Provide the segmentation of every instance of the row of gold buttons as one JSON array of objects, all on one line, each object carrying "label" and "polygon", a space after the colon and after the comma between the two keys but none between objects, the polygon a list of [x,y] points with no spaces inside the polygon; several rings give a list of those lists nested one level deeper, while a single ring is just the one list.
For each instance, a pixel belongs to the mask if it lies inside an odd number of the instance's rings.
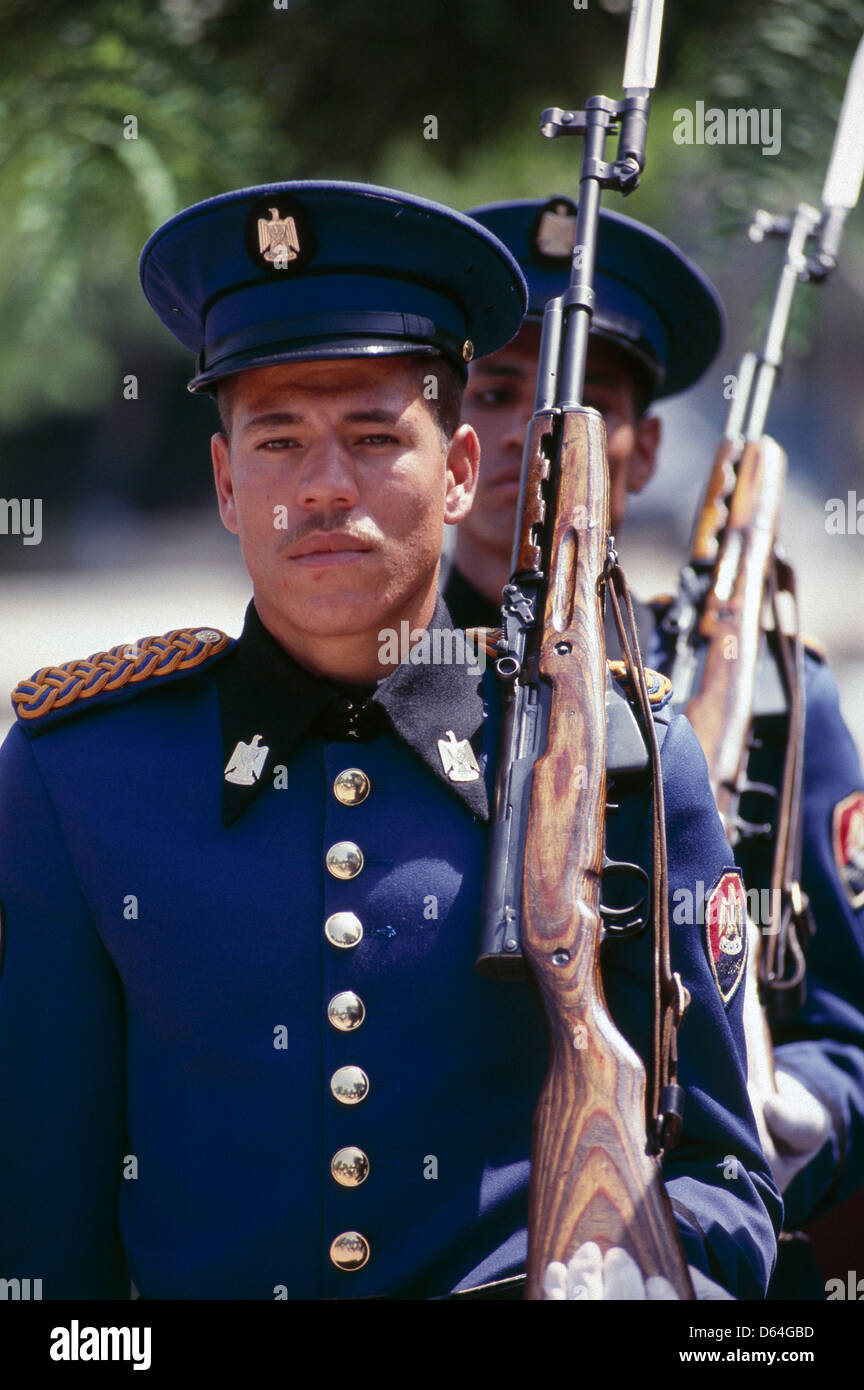
[{"label": "row of gold buttons", "polygon": [[[341,1232],[331,1243],[329,1253],[332,1264],[346,1272],[358,1270],[368,1262],[370,1251],[369,1243],[358,1231]],[[351,1188],[358,1187],[366,1180],[370,1168],[368,1156],[356,1146],[345,1146],[331,1158],[331,1175],[339,1185]],[[360,1027],[365,1019],[365,1006],[357,994],[349,990],[335,995],[328,1005],[327,1013],[330,1024],[339,1031],[350,1032]],[[369,1080],[364,1071],[357,1066],[343,1066],[333,1074],[330,1084],[331,1092],[339,1103],[351,1105],[360,1103],[369,1092]],[[363,868],[364,859],[361,849],[351,841],[342,841],[331,846],[326,855],[326,867],[332,876],[345,880],[355,878]],[[362,924],[354,912],[339,912],[328,917],[324,928],[327,941],[342,950],[358,946],[363,934]],[[365,801],[371,787],[370,779],[361,769],[349,768],[338,774],[333,785],[334,796],[344,805],[353,806]]]}]

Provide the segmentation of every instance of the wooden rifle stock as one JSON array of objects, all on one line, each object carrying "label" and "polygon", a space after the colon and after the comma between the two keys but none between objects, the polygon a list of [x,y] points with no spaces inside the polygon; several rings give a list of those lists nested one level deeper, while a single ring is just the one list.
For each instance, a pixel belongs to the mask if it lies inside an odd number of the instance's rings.
[{"label": "wooden rifle stock", "polygon": [[739,461],[742,447],[738,440],[723,439],[716,453],[702,506],[698,515],[691,544],[691,565],[713,565],[716,561],[720,538],[728,518],[728,502],[734,489],[736,477],[735,466]]},{"label": "wooden rifle stock", "polygon": [[[776,537],[786,471],[786,454],[774,440],[766,436],[741,447],[726,439],[718,451],[690,553],[692,569],[714,567],[698,621],[698,636],[706,645],[700,685],[685,707],[705,753],[712,790],[732,844],[739,838],[738,802],[747,784],[758,662],[770,597],[776,592]],[[770,919],[757,925],[748,921],[750,949],[744,1019],[748,1064],[748,1086],[763,1147],[770,1156],[775,1150],[764,1120],[763,1104],[776,1090],[771,1035],[758,997],[766,941],[772,967],[779,948],[782,961],[786,949],[777,942],[781,922],[775,919],[777,897],[772,891]],[[778,805],[778,842],[771,888],[784,887],[795,875],[795,834],[800,809],[791,786],[801,765],[788,761]],[[800,699],[791,671],[787,680],[792,702]],[[802,971],[803,959],[795,936],[791,948]]]},{"label": "wooden rifle stock", "polygon": [[[706,644],[703,673],[699,689],[687,703],[686,712],[706,755],[712,788],[729,834],[735,830],[728,822],[746,768],[765,597],[774,549],[786,469],[786,455],[776,442],[766,436],[759,442],[746,443],[735,471],[733,490],[725,506],[722,492],[710,485],[693,543],[710,560],[711,540],[723,511],[727,512],[715,550],[713,574],[700,619],[699,634]],[[712,476],[712,484],[733,461],[734,445],[723,443]]]},{"label": "wooden rifle stock", "polygon": [[[615,1245],[629,1250],[645,1276],[663,1274],[681,1298],[693,1298],[685,1260],[657,1161],[646,1152],[645,1069],[608,1014],[598,965],[602,923],[599,907],[606,805],[605,644],[601,597],[608,525],[608,480],[603,419],[592,411],[578,411],[560,416],[561,436],[550,464],[557,498],[549,530],[551,540],[537,674],[553,690],[546,740],[534,767],[525,846],[522,906],[522,946],[540,989],[548,1017],[551,1048],[550,1066],[534,1118],[527,1298],[542,1299],[544,1275],[551,1261],[567,1261],[584,1242],[595,1241],[603,1252]],[[523,505],[517,553],[529,566],[536,563],[534,510]]]}]

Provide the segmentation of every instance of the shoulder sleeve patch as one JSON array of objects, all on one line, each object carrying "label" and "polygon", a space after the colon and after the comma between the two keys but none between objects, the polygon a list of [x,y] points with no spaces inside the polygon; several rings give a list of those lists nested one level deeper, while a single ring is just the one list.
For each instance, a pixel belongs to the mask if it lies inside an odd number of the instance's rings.
[{"label": "shoulder sleeve patch", "polygon": [[[656,708],[663,707],[668,701],[672,693],[672,684],[668,677],[650,668],[644,667],[646,682],[651,705]],[[611,673],[618,683],[623,685],[629,697],[631,693],[629,688],[630,684],[626,664],[621,660],[609,660],[608,665]]]},{"label": "shoulder sleeve patch", "polygon": [[836,868],[850,906],[857,911],[864,906],[864,791],[858,790],[835,805],[832,816],[832,844]]},{"label": "shoulder sleeve patch", "polygon": [[725,869],[705,899],[704,916],[705,943],[712,972],[724,1005],[728,1005],[744,976],[747,953],[747,900],[740,872],[736,869]]},{"label": "shoulder sleeve patch", "polygon": [[136,684],[196,668],[225,649],[231,640],[225,633],[213,628],[174,630],[162,636],[152,636],[61,665],[42,668],[31,679],[21,681],[12,693],[12,700],[18,719],[31,722],[80,702]]}]

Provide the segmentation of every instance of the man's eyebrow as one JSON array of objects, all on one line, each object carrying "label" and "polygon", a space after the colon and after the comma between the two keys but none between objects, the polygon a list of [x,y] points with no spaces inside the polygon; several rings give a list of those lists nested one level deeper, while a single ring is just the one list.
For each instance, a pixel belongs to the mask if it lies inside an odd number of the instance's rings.
[{"label": "man's eyebrow", "polygon": [[255,415],[241,427],[246,431],[261,427],[268,427],[284,425],[295,425],[302,422],[302,416],[294,413],[283,411],[277,411]]},{"label": "man's eyebrow", "polygon": [[[250,418],[242,427],[244,432],[256,429],[302,424],[305,417],[301,414],[285,411],[273,411],[259,414]],[[402,417],[402,412],[387,410],[383,408],[366,408],[351,411],[343,417],[343,421],[350,424],[373,423],[396,425]]]},{"label": "man's eyebrow", "polygon": [[378,423],[395,425],[402,419],[402,412],[393,411],[382,408],[368,408],[350,412],[343,417],[345,422],[354,424],[359,423]]}]

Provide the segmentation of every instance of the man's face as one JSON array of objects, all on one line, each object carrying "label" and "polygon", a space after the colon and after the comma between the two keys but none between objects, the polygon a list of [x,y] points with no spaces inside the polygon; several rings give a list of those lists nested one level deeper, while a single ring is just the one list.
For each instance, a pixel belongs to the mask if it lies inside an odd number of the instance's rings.
[{"label": "man's face", "polygon": [[421,393],[416,358],[384,357],[283,364],[238,374],[232,385],[230,436],[214,435],[212,451],[221,518],[227,529],[239,535],[243,557],[254,584],[256,606],[263,622],[289,646],[302,646],[304,637],[354,636],[387,627],[435,588],[444,522],[458,523],[469,508],[475,483],[479,450],[473,431],[463,424],[447,448],[433,413]]},{"label": "man's face", "polygon": [[[533,411],[540,340],[540,325],[526,323],[514,340],[494,355],[471,364],[462,416],[478,433],[483,452],[474,508],[461,526],[462,532],[487,549],[512,545],[524,436]],[[636,384],[625,355],[612,344],[592,337],[589,344],[584,403],[602,413],[606,422],[612,532],[617,533],[623,520],[628,492],[640,492],[653,472],[660,433],[659,421],[653,417],[637,417]]]}]

